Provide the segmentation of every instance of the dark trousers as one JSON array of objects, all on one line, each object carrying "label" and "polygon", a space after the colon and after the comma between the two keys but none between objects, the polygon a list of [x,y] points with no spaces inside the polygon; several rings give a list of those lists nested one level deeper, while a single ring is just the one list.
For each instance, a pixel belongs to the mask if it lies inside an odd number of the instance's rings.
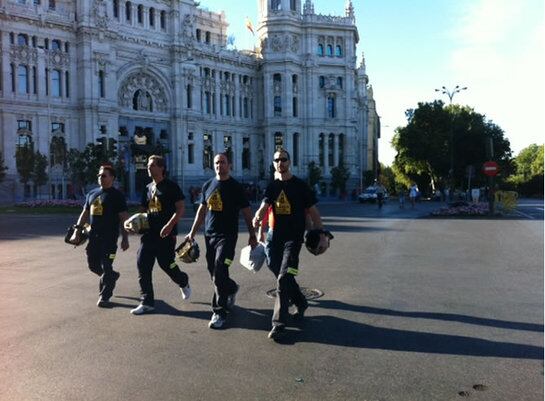
[{"label": "dark trousers", "polygon": [[269,268],[273,273],[277,279],[277,291],[272,320],[273,326],[285,326],[289,311],[290,301],[297,306],[302,306],[307,302],[300,288],[294,277],[298,274],[299,257],[302,242],[295,240],[284,241],[273,238],[270,244],[270,263]]},{"label": "dark trousers", "polygon": [[117,249],[117,239],[112,239],[106,240],[99,238],[90,238],[86,251],[89,270],[100,277],[99,286],[99,294],[103,299],[107,300],[112,296],[115,285],[117,273],[113,272],[113,261],[114,261]]},{"label": "dark trousers", "polygon": [[237,283],[229,277],[229,267],[232,263],[235,253],[235,248],[237,237],[232,238],[220,237],[211,237],[205,236],[206,252],[207,265],[214,287],[214,292],[211,304],[214,312],[225,318],[227,311],[227,300],[229,295],[234,294],[237,290]]},{"label": "dark trousers", "polygon": [[152,280],[152,272],[156,258],[161,269],[177,284],[181,287],[188,286],[188,275],[180,270],[175,261],[175,252],[176,238],[173,234],[163,239],[157,235],[144,234],[141,239],[141,244],[137,256],[137,264],[139,276],[139,281],[141,293],[141,303],[150,306],[154,306],[154,294]]}]

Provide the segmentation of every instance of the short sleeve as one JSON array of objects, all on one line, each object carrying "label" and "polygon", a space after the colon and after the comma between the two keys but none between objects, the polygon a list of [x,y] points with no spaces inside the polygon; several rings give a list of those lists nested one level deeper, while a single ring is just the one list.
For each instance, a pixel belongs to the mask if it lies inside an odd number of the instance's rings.
[{"label": "short sleeve", "polygon": [[250,206],[250,205],[244,191],[243,186],[238,183],[234,186],[234,190],[236,191],[238,207],[240,209],[242,209]]},{"label": "short sleeve", "polygon": [[178,185],[174,183],[173,188],[173,199],[175,203],[179,201],[181,201],[185,200],[185,197],[182,191]]},{"label": "short sleeve", "polygon": [[273,191],[274,193],[274,182],[270,182],[272,183],[269,183],[265,191],[263,201],[264,202],[268,204],[272,204],[273,203],[272,199],[274,196]]}]

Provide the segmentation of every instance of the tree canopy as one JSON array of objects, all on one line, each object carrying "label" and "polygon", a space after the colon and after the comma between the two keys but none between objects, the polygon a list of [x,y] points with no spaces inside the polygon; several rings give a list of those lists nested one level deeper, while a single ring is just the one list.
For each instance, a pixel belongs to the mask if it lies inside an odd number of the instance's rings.
[{"label": "tree canopy", "polygon": [[490,158],[487,152],[488,144],[492,141],[494,155],[492,159],[499,163],[501,172],[506,173],[510,172],[510,163],[511,151],[509,142],[504,136],[503,130],[498,126],[470,108],[457,105],[451,105],[445,106],[441,100],[426,103],[419,103],[417,108],[406,111],[408,122],[406,126],[398,128],[391,143],[397,152],[393,167],[397,181],[407,184],[411,181],[420,181],[424,176],[433,189],[445,186],[449,180],[452,156],[453,165],[452,178],[455,186],[462,186],[471,168],[475,173],[475,179],[484,181],[484,176],[480,173],[482,164]]}]

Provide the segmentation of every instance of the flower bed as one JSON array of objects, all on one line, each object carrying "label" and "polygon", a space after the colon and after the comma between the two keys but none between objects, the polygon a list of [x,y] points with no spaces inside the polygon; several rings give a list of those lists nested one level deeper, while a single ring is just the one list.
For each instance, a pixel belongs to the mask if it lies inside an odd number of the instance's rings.
[{"label": "flower bed", "polygon": [[441,208],[430,213],[433,216],[484,216],[488,215],[489,211],[488,203],[469,204],[465,203],[467,204],[463,204]]},{"label": "flower bed", "polygon": [[42,208],[46,207],[47,208],[51,207],[74,208],[82,208],[83,204],[83,201],[77,200],[33,200],[35,201],[20,202],[15,204],[16,207],[29,208]]}]

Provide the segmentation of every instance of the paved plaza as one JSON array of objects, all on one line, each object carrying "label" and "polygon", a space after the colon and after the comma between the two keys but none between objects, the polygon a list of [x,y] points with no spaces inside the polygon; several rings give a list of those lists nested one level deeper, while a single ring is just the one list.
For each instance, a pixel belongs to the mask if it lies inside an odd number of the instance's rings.
[{"label": "paved plaza", "polygon": [[[197,263],[182,267],[189,274],[193,291],[191,302],[183,302],[177,288],[157,266],[154,271],[156,314],[133,316],[129,312],[139,298],[136,265],[137,236],[130,236],[130,250],[118,253],[114,266],[122,273],[109,309],[96,308],[98,280],[87,270],[84,250],[63,244],[64,229],[75,220],[75,215],[26,216],[0,213],[0,401],[60,400],[356,400],[379,401],[412,400],[543,400],[543,201],[527,201],[509,218],[487,219],[425,218],[429,211],[439,205],[426,203],[400,210],[393,201],[379,211],[375,205],[333,202],[321,205],[325,225],[336,235],[330,250],[318,258],[302,250],[299,281],[304,288],[322,291],[324,295],[311,301],[306,319],[289,327],[289,335],[281,345],[267,338],[274,301],[266,293],[275,286],[274,277],[265,267],[255,275],[240,266],[237,254],[248,238],[242,226],[232,275],[241,286],[234,312],[230,316],[226,330],[209,330],[211,287],[203,256]],[[180,234],[188,232],[191,215],[182,220]],[[203,236],[196,236],[203,251]]]}]

